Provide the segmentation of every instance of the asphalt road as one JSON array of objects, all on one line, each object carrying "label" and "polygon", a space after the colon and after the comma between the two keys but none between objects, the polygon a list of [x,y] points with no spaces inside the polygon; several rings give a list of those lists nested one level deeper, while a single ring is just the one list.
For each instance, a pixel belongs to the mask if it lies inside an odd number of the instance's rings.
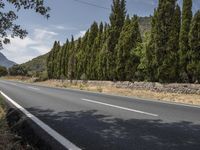
[{"label": "asphalt road", "polygon": [[116,96],[80,91],[76,90],[52,88],[38,86],[15,82],[0,80],[0,90],[28,111],[54,130],[80,148],[88,150],[200,150],[200,108],[152,101],[142,100],[132,98]]}]

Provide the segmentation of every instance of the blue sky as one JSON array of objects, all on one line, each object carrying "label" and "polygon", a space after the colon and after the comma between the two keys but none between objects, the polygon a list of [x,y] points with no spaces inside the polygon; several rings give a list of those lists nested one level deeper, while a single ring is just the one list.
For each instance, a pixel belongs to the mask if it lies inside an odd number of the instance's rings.
[{"label": "blue sky", "polygon": [[[18,63],[22,63],[32,59],[40,55],[47,53],[51,49],[52,45],[55,40],[59,40],[63,42],[68,38],[70,38],[72,34],[77,38],[84,35],[85,32],[89,27],[93,21],[101,22],[99,21],[108,22],[109,18],[110,10],[110,6],[113,0],[79,0],[81,1],[88,2],[105,8],[100,8],[88,5],[78,2],[75,0],[45,0],[47,6],[51,7],[50,18],[48,20],[32,11],[27,11],[21,10],[18,14],[19,18],[17,21],[18,24],[22,25],[22,27],[26,28],[29,34],[24,40],[17,38],[11,40],[11,44],[5,46],[5,48],[2,52],[10,59]],[[148,16],[153,13],[154,8],[157,6],[157,0],[127,0],[127,12],[131,15],[136,14],[139,16]],[[193,0],[194,2],[193,9],[196,10],[200,9],[200,0]],[[181,3],[181,0],[178,1]]]}]

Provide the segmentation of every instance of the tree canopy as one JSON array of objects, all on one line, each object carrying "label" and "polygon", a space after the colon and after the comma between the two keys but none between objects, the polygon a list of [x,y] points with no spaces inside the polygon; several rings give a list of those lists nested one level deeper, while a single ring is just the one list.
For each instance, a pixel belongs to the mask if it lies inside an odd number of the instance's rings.
[{"label": "tree canopy", "polygon": [[[18,17],[16,12],[22,9],[28,10],[29,9],[33,10],[37,13],[48,18],[49,18],[49,14],[50,8],[45,6],[44,4],[44,0],[4,0],[6,1],[0,0],[0,46],[1,50],[3,48],[3,44],[7,44],[10,43],[10,38],[18,37],[23,39],[27,35],[27,31],[26,30],[21,28],[22,27],[14,22],[18,19]],[[16,10],[10,10],[7,12],[4,11],[4,10],[7,4],[8,6],[9,4],[14,5],[14,6]]]}]

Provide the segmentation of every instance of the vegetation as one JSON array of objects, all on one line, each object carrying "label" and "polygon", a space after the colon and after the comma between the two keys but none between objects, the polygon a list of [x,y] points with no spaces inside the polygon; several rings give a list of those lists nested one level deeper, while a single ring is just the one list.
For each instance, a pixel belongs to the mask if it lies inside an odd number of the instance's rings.
[{"label": "vegetation", "polygon": [[154,15],[147,19],[151,19],[151,29],[144,29],[151,32],[141,33],[145,31],[138,27],[141,22],[143,23],[143,29],[145,28],[144,18],[139,18],[135,15],[130,17],[126,12],[126,0],[113,0],[112,11],[110,15],[110,22],[104,24],[102,23],[98,24],[94,22],[83,37],[74,42],[73,35],[71,40],[67,40],[65,44],[60,46],[60,42],[55,41],[54,45],[47,58],[47,72],[50,79],[54,78],[58,79],[62,78],[66,78],[71,80],[84,78],[86,80],[117,80],[122,81],[126,80],[131,81],[144,81],[167,82],[200,82],[199,76],[200,72],[199,47],[199,12],[197,12],[193,18],[192,11],[192,0],[184,0],[182,12],[181,9],[176,0],[160,0],[158,6],[155,10]]},{"label": "vegetation", "polygon": [[[79,79],[83,76],[88,79],[94,80],[98,79],[105,80],[132,80],[132,74],[134,74],[134,70],[137,70],[137,65],[135,65],[135,68],[132,67],[133,61],[138,61],[134,53],[134,49],[138,44],[142,42],[138,21],[138,17],[134,16],[130,18],[126,13],[126,4],[124,0],[113,0],[112,12],[110,16],[110,24],[105,24],[101,23],[98,25],[95,21],[91,26],[89,30],[86,32],[85,37],[78,39],[75,43],[73,37],[69,43],[69,39],[62,47],[56,40],[47,60],[47,69],[49,78],[55,78],[59,79],[63,76],[69,79]],[[124,74],[123,71],[128,71]]]},{"label": "vegetation", "polygon": [[8,73],[7,68],[2,66],[0,66],[0,78],[2,76],[6,76]]},{"label": "vegetation", "polygon": [[46,65],[46,61],[48,56],[48,53],[46,54],[33,59],[32,60],[20,65],[20,66],[25,68],[28,72],[28,75],[31,76],[35,77],[39,74],[41,74],[41,73],[46,71],[47,69]]},{"label": "vegetation", "polygon": [[27,70],[23,67],[19,65],[14,65],[13,67],[9,68],[9,74],[12,76],[16,76],[20,75],[21,76],[26,76],[27,74]]}]

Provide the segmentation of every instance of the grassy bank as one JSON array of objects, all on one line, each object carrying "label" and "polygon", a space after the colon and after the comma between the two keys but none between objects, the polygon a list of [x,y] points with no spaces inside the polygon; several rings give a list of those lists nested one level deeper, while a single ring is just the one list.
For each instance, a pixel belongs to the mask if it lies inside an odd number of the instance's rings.
[{"label": "grassy bank", "polygon": [[22,139],[18,136],[12,133],[9,127],[8,126],[6,119],[6,107],[2,97],[1,96],[0,94],[0,150],[34,150],[26,144],[21,144],[23,143]]}]

